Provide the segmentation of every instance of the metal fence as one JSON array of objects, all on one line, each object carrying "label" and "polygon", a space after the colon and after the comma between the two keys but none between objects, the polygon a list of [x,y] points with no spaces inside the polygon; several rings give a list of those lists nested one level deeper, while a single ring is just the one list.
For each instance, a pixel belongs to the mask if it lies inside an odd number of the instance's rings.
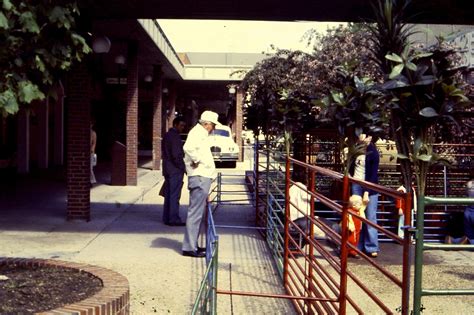
[{"label": "metal fence", "polygon": [[192,312],[192,314],[216,314],[217,308],[217,288],[218,266],[218,251],[219,237],[216,232],[215,226],[212,213],[212,208],[211,203],[208,203],[207,212],[206,253],[206,270],[197,295]]},{"label": "metal fence", "polygon": [[222,172],[218,172],[215,185],[212,190],[212,202],[215,203],[215,207],[222,205],[247,205],[253,203],[253,196],[248,190],[242,182],[241,182],[243,175],[239,174],[222,174]]},{"label": "metal fence", "polygon": [[[474,143],[444,143],[442,144],[434,144],[434,152],[452,164],[450,166],[440,165],[432,166],[428,175],[426,191],[427,195],[435,197],[453,198],[464,197],[465,193],[464,185],[469,178],[473,176],[474,162]],[[340,147],[337,135],[333,130],[318,130],[317,132],[297,138],[295,142],[293,156],[300,161],[319,166],[336,171],[341,171],[341,156]],[[461,204],[430,204],[426,206],[423,221],[425,242],[442,242],[447,233],[452,232],[452,226],[457,224],[461,220],[463,209]],[[380,141],[376,145],[380,155],[379,176],[380,185],[392,188],[398,188],[401,184],[400,164],[397,164],[395,143],[388,141]],[[399,218],[392,199],[381,196],[379,200],[378,217],[379,224],[392,232],[396,232]],[[319,189],[329,195],[334,195],[334,188],[332,182],[322,178],[316,184]],[[379,238],[383,242],[391,240],[380,233]],[[418,220],[415,212],[413,220]],[[333,199],[342,199],[339,195]]]},{"label": "metal fence", "polygon": [[[427,289],[422,287],[423,265],[424,251],[431,250],[442,250],[455,251],[459,250],[468,251],[474,251],[474,244],[469,245],[449,244],[429,244],[425,242],[424,231],[424,220],[417,220],[416,233],[415,263],[414,274],[414,293],[413,314],[418,315],[421,313],[423,308],[422,303],[422,296],[439,296],[462,295],[468,296],[470,295],[474,295],[474,288],[449,289]],[[474,204],[474,198],[440,198],[424,196],[418,196],[418,209],[417,214],[419,218],[424,218],[425,212],[425,207],[431,205],[463,205]]]},{"label": "metal fence", "polygon": [[[462,198],[418,197],[418,209],[416,227],[412,226],[411,210],[412,206],[412,193],[403,193],[390,188],[353,179],[331,170],[296,160],[285,156],[280,152],[264,147],[255,151],[255,168],[252,181],[256,212],[256,223],[262,232],[276,261],[277,268],[288,294],[284,295],[264,294],[248,292],[231,292],[232,294],[290,299],[299,313],[303,314],[326,313],[345,314],[349,312],[364,313],[366,309],[361,304],[361,294],[379,309],[375,312],[410,314],[409,294],[410,288],[410,246],[414,237],[416,241],[415,278],[413,313],[418,314],[422,311],[421,298],[428,295],[474,295],[473,289],[436,290],[422,289],[422,277],[423,251],[439,249],[444,250],[474,249],[474,246],[444,245],[427,244],[425,238],[424,214],[425,206],[439,205],[444,206],[474,203],[472,199]],[[378,208],[393,206],[395,200],[403,200],[405,217],[403,223],[405,232],[402,237],[384,226],[373,223],[349,209],[348,202],[350,186],[354,183],[378,192],[382,197]],[[348,225],[349,215],[376,229],[382,237],[400,246],[399,263],[402,267],[401,274],[397,276],[363,252],[348,242]],[[208,216],[206,271],[193,310],[192,314],[216,314],[216,295],[229,293],[217,289],[217,267],[218,239],[212,217],[213,209],[210,203],[207,210]],[[370,267],[393,286],[401,291],[399,304],[385,303],[366,281],[359,276],[357,270],[351,270],[348,260],[348,251],[354,251],[367,262],[366,266]],[[306,176],[306,193],[310,198],[311,208],[309,212],[296,208],[303,214],[309,228],[303,229],[290,219],[289,208],[296,205],[290,203],[289,192],[290,186],[295,184],[290,175],[297,169],[303,170]],[[222,176],[219,176],[213,189],[213,200],[216,207],[222,202]],[[341,233],[336,232],[331,225],[336,221],[340,221]],[[354,287],[358,289],[357,300],[352,294]],[[322,186],[328,185],[335,189],[328,191]],[[317,236],[316,230],[324,234],[323,239]],[[334,192],[341,197],[335,199]],[[394,290],[384,286],[383,290]]]},{"label": "metal fence", "polygon": [[[409,286],[410,280],[409,249],[411,241],[409,232],[402,238],[379,225],[374,224],[359,216],[348,209],[349,188],[351,183],[357,183],[367,188],[375,190],[389,199],[403,199],[405,203],[405,225],[409,228],[411,220],[409,208],[411,195],[398,192],[393,189],[354,180],[339,173],[323,168],[307,164],[291,158],[287,158],[280,153],[264,147],[256,157],[256,171],[257,221],[260,226],[265,227],[265,237],[274,257],[285,287],[294,304],[296,310],[303,314],[326,313],[346,314],[346,312],[365,313],[359,299],[355,298],[348,288],[355,288],[381,312],[389,314],[399,312],[408,315],[409,303]],[[370,257],[348,243],[347,221],[349,214],[377,229],[379,233],[399,244],[401,249],[400,262],[402,269],[401,277],[395,275]],[[367,261],[369,266],[392,286],[400,290],[400,301],[395,305],[384,302],[372,288],[370,283],[366,283],[358,275],[356,270],[351,270],[347,260],[349,250],[357,251],[358,255]],[[304,171],[307,176],[308,187],[306,192],[311,198],[311,211],[303,214],[310,229],[303,230],[289,218],[289,188],[293,183],[290,175],[298,168]],[[341,200],[332,199],[326,192],[321,192],[318,185],[324,182],[336,183],[341,196]],[[331,226],[335,220],[341,221],[342,234],[336,233]],[[320,217],[321,209],[332,214],[330,218]],[[325,233],[324,239],[318,239],[316,229]]]}]

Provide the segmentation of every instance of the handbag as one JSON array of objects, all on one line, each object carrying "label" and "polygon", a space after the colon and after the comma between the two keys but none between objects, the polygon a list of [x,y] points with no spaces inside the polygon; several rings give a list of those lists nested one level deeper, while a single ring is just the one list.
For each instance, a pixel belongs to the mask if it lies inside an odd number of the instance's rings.
[{"label": "handbag", "polygon": [[165,189],[166,181],[164,181],[161,187],[159,192],[159,196],[165,197]]}]

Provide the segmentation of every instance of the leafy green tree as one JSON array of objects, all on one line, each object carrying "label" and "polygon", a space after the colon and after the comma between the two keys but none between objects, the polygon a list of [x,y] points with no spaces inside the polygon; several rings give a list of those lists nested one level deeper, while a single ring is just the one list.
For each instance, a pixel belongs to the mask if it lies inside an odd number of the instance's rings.
[{"label": "leafy green tree", "polygon": [[305,35],[309,43],[313,44],[314,49],[312,53],[312,58],[309,65],[305,68],[311,74],[305,75],[311,79],[312,87],[311,93],[315,95],[317,98],[321,98],[331,92],[335,87],[339,88],[346,83],[344,76],[340,76],[340,70],[345,69],[352,72],[354,76],[361,78],[365,77],[370,79],[375,82],[379,82],[382,77],[380,70],[372,55],[372,50],[374,43],[370,39],[370,33],[366,23],[352,23],[329,29],[324,33],[319,33],[314,30],[308,31]]},{"label": "leafy green tree", "polygon": [[76,24],[75,20],[79,14],[77,5],[73,2],[64,0],[60,1],[38,0],[21,1],[15,0],[2,0],[0,10],[0,72],[0,114],[5,115],[16,113],[20,107],[36,100],[43,100],[50,89],[59,78],[63,72],[69,70],[74,62],[80,62],[85,55],[91,51],[84,38],[75,31]]},{"label": "leafy green tree", "polygon": [[382,94],[378,85],[383,77],[379,67],[372,53],[374,42],[370,40],[370,34],[368,26],[363,23],[345,25],[328,30],[325,34],[310,32],[306,33],[309,40],[315,40],[311,69],[314,79],[314,93],[319,99],[313,111],[317,114],[315,118],[318,124],[334,128],[338,132],[341,153],[347,150],[345,157],[344,168],[348,172],[350,162],[363,152],[362,148],[355,141],[361,133],[366,132],[380,136],[385,136],[387,131],[387,116],[381,109],[381,103]]},{"label": "leafy green tree", "polygon": [[412,169],[416,175],[418,194],[424,195],[426,183],[426,179],[430,166],[436,163],[448,163],[432,148],[436,138],[440,139],[442,126],[447,126],[455,131],[463,122],[462,117],[473,114],[470,111],[471,105],[462,88],[463,84],[458,73],[463,69],[452,66],[453,56],[457,53],[454,49],[438,44],[423,50],[416,49],[408,41],[410,30],[405,24],[403,14],[409,1],[380,0],[379,5],[375,7],[377,15],[376,23],[372,29],[373,36],[375,42],[374,51],[381,69],[385,75],[385,82],[383,86],[386,93],[386,109],[390,114],[390,120],[392,136],[396,143],[399,158],[401,162],[405,187],[411,187],[412,175]]},{"label": "leafy green tree", "polygon": [[278,50],[275,55],[263,60],[247,73],[242,81],[241,86],[248,96],[244,105],[245,111],[245,124],[247,128],[253,130],[256,136],[262,131],[267,138],[271,135],[276,136],[284,136],[286,149],[288,153],[291,140],[291,135],[295,132],[301,131],[309,118],[312,105],[310,98],[304,91],[305,78],[301,76],[305,73],[301,68],[306,66],[311,56],[301,51]]},{"label": "leafy green tree", "polygon": [[370,57],[370,51],[371,43],[368,39],[368,30],[364,25],[350,24],[347,26],[340,26],[328,30],[326,34],[322,35],[313,30],[308,31],[305,37],[314,47],[313,52],[309,54],[299,51],[279,50],[272,56],[256,65],[251,71],[247,73],[241,85],[243,89],[249,96],[245,105],[245,119],[246,127],[253,130],[256,136],[260,130],[265,134],[271,134],[284,135],[289,142],[298,133],[313,128],[318,125],[328,123],[326,111],[321,115],[324,106],[314,101],[330,94],[333,89],[342,89],[346,79],[342,77],[340,69],[351,68],[356,76],[360,78],[367,77],[379,79],[377,64]]},{"label": "leafy green tree", "polygon": [[359,155],[364,153],[364,148],[355,141],[363,133],[368,133],[375,136],[382,136],[386,135],[388,117],[384,114],[382,103],[383,99],[383,95],[374,81],[368,77],[359,78],[355,73],[353,68],[346,69],[342,67],[338,70],[340,78],[338,86],[334,87],[327,96],[322,99],[320,103],[322,108],[320,116],[320,122],[326,121],[336,127],[339,134],[341,153],[347,148],[344,171],[347,175],[351,163]]}]

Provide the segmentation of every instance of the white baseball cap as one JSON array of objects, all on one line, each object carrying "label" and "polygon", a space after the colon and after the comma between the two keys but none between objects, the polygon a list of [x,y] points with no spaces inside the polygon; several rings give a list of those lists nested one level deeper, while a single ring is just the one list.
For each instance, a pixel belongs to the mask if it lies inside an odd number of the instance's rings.
[{"label": "white baseball cap", "polygon": [[216,125],[220,125],[219,121],[218,120],[218,114],[212,111],[204,111],[201,115],[200,119],[203,121],[210,122]]}]

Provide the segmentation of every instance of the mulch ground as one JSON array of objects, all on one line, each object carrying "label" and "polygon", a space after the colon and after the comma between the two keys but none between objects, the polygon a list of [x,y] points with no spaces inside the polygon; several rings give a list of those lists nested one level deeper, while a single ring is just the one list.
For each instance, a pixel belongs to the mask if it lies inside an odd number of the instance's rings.
[{"label": "mulch ground", "polygon": [[55,308],[86,299],[102,289],[102,281],[99,279],[87,273],[76,271],[78,270],[44,267],[31,268],[16,266],[0,266],[0,278],[5,280],[0,280],[0,314],[18,314],[31,313],[50,310]]}]

